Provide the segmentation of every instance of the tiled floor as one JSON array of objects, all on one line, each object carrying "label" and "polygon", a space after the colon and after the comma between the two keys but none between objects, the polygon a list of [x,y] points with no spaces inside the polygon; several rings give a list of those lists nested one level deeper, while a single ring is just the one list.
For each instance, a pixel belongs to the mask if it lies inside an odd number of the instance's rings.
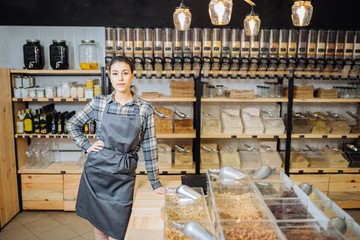
[{"label": "tiled floor", "polygon": [[54,211],[24,211],[20,213],[4,227],[0,233],[0,240],[85,240],[94,240],[93,226],[87,221],[77,216],[74,212]]},{"label": "tiled floor", "polygon": [[[23,211],[16,216],[13,220],[4,227],[0,233],[0,240],[85,240],[94,240],[93,226],[87,221],[77,216],[74,212],[54,211]],[[360,209],[354,210],[347,210],[347,213],[353,217],[356,222],[360,223]]]}]

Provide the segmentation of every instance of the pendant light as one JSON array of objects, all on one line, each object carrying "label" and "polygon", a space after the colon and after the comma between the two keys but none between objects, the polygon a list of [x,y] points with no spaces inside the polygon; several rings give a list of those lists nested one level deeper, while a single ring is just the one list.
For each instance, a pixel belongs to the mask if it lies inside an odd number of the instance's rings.
[{"label": "pendant light", "polygon": [[291,15],[294,27],[295,26],[302,27],[304,26],[308,26],[310,22],[312,16],[313,10],[313,6],[311,5],[311,1],[308,1],[294,0],[294,3],[292,7],[292,15]]},{"label": "pendant light", "polygon": [[231,17],[232,13],[233,1],[231,0],[211,0],[209,4],[209,14],[211,21],[213,25],[225,25],[229,24]]},{"label": "pendant light", "polygon": [[192,16],[190,11],[189,8],[184,5],[182,0],[179,7],[176,8],[173,14],[173,19],[174,25],[176,30],[184,31],[189,29],[190,28],[191,20]]},{"label": "pendant light", "polygon": [[261,21],[259,17],[259,15],[254,13],[253,8],[254,5],[251,5],[252,9],[250,13],[250,14],[247,15],[244,21],[244,28],[246,35],[250,36],[257,35],[258,35],[260,28]]}]

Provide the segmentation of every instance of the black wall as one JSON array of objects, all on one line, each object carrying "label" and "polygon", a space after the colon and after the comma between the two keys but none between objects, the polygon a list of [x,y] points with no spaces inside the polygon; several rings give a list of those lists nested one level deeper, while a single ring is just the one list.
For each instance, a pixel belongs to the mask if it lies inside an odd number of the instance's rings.
[{"label": "black wall", "polygon": [[[103,26],[126,27],[173,27],[172,15],[175,9],[179,4],[181,0],[57,0],[1,0],[0,5],[0,25],[24,25],[47,26]],[[360,28],[360,21],[358,5],[359,1],[353,0],[313,0],[314,12],[309,28],[320,29],[351,29]],[[291,13],[292,0],[252,0],[257,4],[254,8],[255,12],[259,14],[262,21],[261,28],[292,28]],[[184,3],[189,7],[193,17],[191,27],[215,27],[211,24],[208,12],[208,6],[209,0],[185,0]],[[233,0],[234,4],[231,22],[227,27],[236,28],[242,28],[245,15],[249,13],[251,9],[250,5],[241,0]]]}]

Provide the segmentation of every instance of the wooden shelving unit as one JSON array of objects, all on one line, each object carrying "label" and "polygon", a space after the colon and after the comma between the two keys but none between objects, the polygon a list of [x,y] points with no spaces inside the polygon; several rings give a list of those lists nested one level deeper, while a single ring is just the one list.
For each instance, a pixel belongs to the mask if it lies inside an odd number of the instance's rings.
[{"label": "wooden shelving unit", "polygon": [[336,139],[344,139],[348,138],[351,139],[355,139],[360,137],[360,134],[293,134],[292,133],[291,138],[296,139],[302,138],[309,139],[319,139],[323,138]]},{"label": "wooden shelving unit", "polygon": [[319,173],[356,173],[360,173],[360,168],[313,168],[310,167],[306,168],[290,168],[290,172],[291,174],[298,173],[312,173],[310,174]]},{"label": "wooden shelving unit", "polygon": [[268,139],[273,138],[277,139],[277,138],[281,139],[285,139],[286,138],[286,134],[239,134],[235,135],[227,134],[201,134],[201,138],[217,139],[221,138],[222,139],[234,138],[243,139],[257,138],[262,139]]},{"label": "wooden shelving unit", "polygon": [[10,70],[10,73],[13,74],[18,74],[37,75],[81,75],[101,75],[101,70],[29,70],[25,69],[23,70],[19,69],[21,70]]},{"label": "wooden shelving unit", "polygon": [[351,99],[349,98],[331,98],[333,99],[318,98],[304,99],[294,98],[293,101],[297,103],[360,103],[360,99],[356,98]]},{"label": "wooden shelving unit", "polygon": [[240,99],[239,97],[239,99],[224,97],[217,97],[213,98],[201,98],[201,102],[207,103],[205,102],[214,102],[225,103],[230,102],[228,103],[235,102],[256,102],[261,103],[266,102],[287,102],[288,100],[288,99],[284,97],[278,98],[258,98]]}]

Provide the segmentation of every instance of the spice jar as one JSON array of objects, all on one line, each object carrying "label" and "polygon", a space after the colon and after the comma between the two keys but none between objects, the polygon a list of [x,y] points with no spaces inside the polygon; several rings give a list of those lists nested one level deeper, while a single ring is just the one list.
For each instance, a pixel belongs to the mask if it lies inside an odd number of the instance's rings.
[{"label": "spice jar", "polygon": [[94,85],[94,81],[91,79],[87,79],[86,82],[86,88],[89,89],[93,89]]},{"label": "spice jar", "polygon": [[79,85],[77,89],[77,96],[80,98],[84,98],[85,93],[84,86],[83,85]]},{"label": "spice jar", "polygon": [[220,97],[224,95],[224,86],[222,85],[216,85],[216,96],[219,96]]},{"label": "spice jar", "polygon": [[28,96],[31,98],[36,98],[37,94],[36,96],[36,88],[29,88],[28,91]]},{"label": "spice jar", "polygon": [[49,86],[45,88],[45,97],[50,98],[54,97],[54,88],[51,86]]},{"label": "spice jar", "polygon": [[44,98],[45,96],[45,89],[43,88],[37,88],[36,91],[36,96],[39,98]]},{"label": "spice jar", "polygon": [[21,97],[24,98],[28,98],[28,88],[22,88],[21,91]]},{"label": "spice jar", "polygon": [[208,89],[209,97],[211,98],[215,97],[215,86],[211,85],[208,85]]},{"label": "spice jar", "polygon": [[31,79],[29,77],[25,76],[24,78],[23,76],[22,83],[22,87],[27,88],[31,87],[31,81],[30,83]]},{"label": "spice jar", "polygon": [[76,98],[77,96],[77,86],[73,85],[72,87],[71,85],[70,92],[70,97],[72,98]]},{"label": "spice jar", "polygon": [[53,40],[53,44],[51,44],[49,48],[50,54],[50,64],[53,69],[68,69],[69,67],[68,54],[69,56],[68,49],[68,48],[65,40]]},{"label": "spice jar", "polygon": [[82,40],[81,44],[79,46],[79,64],[81,69],[84,70],[94,70],[98,68],[97,49],[96,45],[94,40]]},{"label": "spice jar", "polygon": [[102,91],[101,86],[102,85],[95,85],[94,88],[94,92],[101,92]]},{"label": "spice jar", "polygon": [[57,97],[62,97],[62,85],[57,85],[56,88],[56,93]]},{"label": "spice jar", "polygon": [[24,62],[25,68],[30,69],[43,69],[44,65],[44,61],[43,48],[40,44],[40,40],[26,40],[26,44],[24,45],[23,46],[23,50]]},{"label": "spice jar", "polygon": [[14,97],[17,98],[21,98],[22,94],[21,96],[21,92],[22,88],[14,88]]},{"label": "spice jar", "polygon": [[68,83],[63,83],[62,86],[62,97],[66,97],[64,98],[70,97],[70,87]]},{"label": "spice jar", "polygon": [[94,93],[93,89],[86,89],[85,92],[85,98],[89,99],[87,98],[93,98]]},{"label": "spice jar", "polygon": [[23,82],[21,81],[23,81],[21,76],[16,76],[15,79],[15,87],[18,88],[22,88],[23,86]]}]

